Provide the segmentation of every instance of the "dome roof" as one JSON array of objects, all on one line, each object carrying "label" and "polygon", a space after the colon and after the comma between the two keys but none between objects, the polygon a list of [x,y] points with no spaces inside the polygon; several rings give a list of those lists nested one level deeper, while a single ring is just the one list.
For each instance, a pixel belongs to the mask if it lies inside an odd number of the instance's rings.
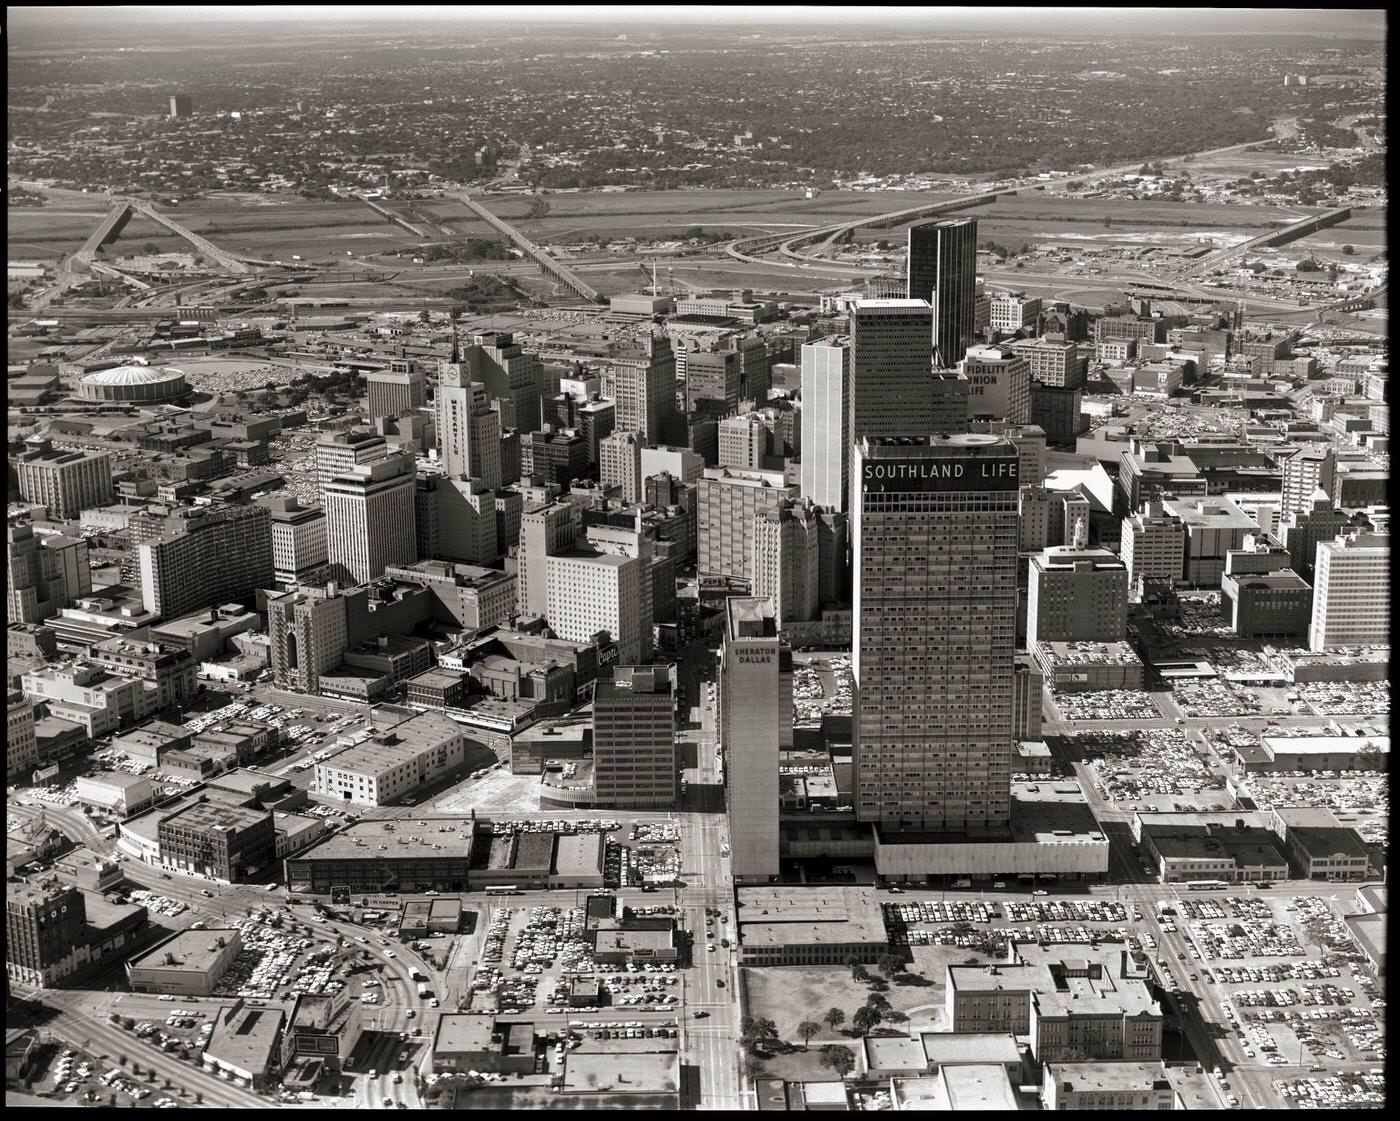
[{"label": "dome roof", "polygon": [[84,384],[97,385],[130,386],[148,384],[157,384],[184,378],[183,371],[170,367],[131,365],[102,370],[86,375],[81,379]]}]

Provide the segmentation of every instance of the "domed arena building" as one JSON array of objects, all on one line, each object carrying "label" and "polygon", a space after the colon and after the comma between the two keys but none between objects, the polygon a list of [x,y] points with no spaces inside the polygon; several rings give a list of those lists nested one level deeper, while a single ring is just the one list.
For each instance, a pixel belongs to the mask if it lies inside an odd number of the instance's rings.
[{"label": "domed arena building", "polygon": [[117,403],[162,403],[182,397],[190,392],[184,372],[174,367],[130,365],[96,371],[81,378],[79,382],[79,396],[82,400]]}]

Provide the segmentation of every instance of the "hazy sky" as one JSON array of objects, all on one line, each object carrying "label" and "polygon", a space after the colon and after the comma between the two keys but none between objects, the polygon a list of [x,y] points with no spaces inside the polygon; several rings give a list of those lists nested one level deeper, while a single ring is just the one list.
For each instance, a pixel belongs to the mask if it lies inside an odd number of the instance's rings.
[{"label": "hazy sky", "polygon": [[1155,8],[1137,9],[1047,6],[1038,8],[829,6],[697,5],[299,5],[233,6],[102,6],[80,7],[11,6],[7,13],[9,23],[32,26],[169,20],[182,23],[273,22],[288,21],[354,23],[369,21],[393,22],[406,29],[417,23],[442,22],[596,23],[669,25],[692,24],[802,26],[826,25],[927,27],[939,30],[999,30],[1022,33],[1040,26],[1048,33],[1159,31],[1165,32],[1346,33],[1383,36],[1387,20],[1382,9]]}]

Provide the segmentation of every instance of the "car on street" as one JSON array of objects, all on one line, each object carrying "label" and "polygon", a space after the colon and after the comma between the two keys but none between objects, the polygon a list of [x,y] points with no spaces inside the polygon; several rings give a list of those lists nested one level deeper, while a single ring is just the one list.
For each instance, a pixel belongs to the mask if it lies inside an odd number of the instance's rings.
[{"label": "car on street", "polygon": [[1040,897],[1048,896],[1048,891],[1043,889],[1035,889],[1032,894],[1036,896],[1042,896]]}]

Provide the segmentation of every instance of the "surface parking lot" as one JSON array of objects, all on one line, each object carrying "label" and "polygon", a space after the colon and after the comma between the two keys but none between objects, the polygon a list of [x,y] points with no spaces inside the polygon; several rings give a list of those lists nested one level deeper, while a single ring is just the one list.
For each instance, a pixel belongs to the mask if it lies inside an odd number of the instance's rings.
[{"label": "surface parking lot", "polygon": [[1185,732],[1175,729],[1152,729],[1133,731],[1076,731],[1060,738],[1073,758],[1082,758],[1093,778],[1097,792],[1105,800],[1138,808],[1138,803],[1156,803],[1164,798],[1185,797],[1214,793],[1224,796],[1223,779],[1212,772],[1203,759],[1194,740]]},{"label": "surface parking lot", "polygon": [[[1343,920],[1320,895],[1264,898],[1233,897],[1222,900],[1182,900],[1181,909],[1188,918],[1192,941],[1208,966],[1225,1010],[1226,1023],[1244,1042],[1246,1057],[1279,1066],[1294,1062],[1384,1061],[1383,1017],[1385,1002]],[[1225,910],[1230,916],[1224,921],[1218,921]]]},{"label": "surface parking lot", "polygon": [[[585,914],[581,907],[536,906],[525,908],[500,907],[493,909],[487,928],[480,966],[470,985],[469,1010],[526,1012],[532,1010],[554,1014],[594,1011],[591,999],[575,1002],[570,985],[575,978],[597,979],[601,1004],[652,1012],[675,1011],[682,1003],[683,986],[678,965],[672,963],[620,964],[595,962],[586,933]],[[671,905],[646,903],[635,908],[639,918],[675,917]]]}]

